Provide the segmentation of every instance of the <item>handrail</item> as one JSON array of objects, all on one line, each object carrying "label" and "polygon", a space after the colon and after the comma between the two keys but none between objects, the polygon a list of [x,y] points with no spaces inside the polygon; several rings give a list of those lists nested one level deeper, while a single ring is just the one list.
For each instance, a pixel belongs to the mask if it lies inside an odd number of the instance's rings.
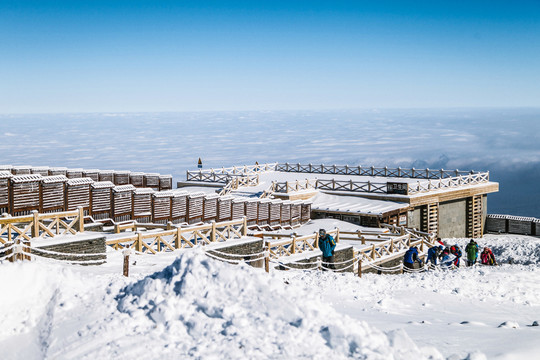
[{"label": "handrail", "polygon": [[[311,189],[335,191],[374,193],[381,193],[386,194],[391,193],[388,189],[389,183],[379,183],[368,181],[338,180],[333,179],[308,179],[304,180],[299,180],[295,182],[277,182],[273,183],[273,192],[288,193]],[[404,183],[406,192],[401,195],[413,195],[418,193],[434,191],[445,189],[479,184],[489,182],[489,172],[484,172],[461,176],[434,180],[420,181],[416,183]]]},{"label": "handrail", "polygon": [[472,170],[468,171],[438,169],[440,170],[428,169],[403,168],[399,167],[395,168],[368,166],[370,167],[342,165],[329,165],[297,164],[281,163],[276,165],[276,171],[291,172],[316,173],[323,174],[334,174],[364,176],[381,177],[411,178],[426,179],[438,179],[462,176],[478,173]]},{"label": "handrail", "polygon": [[265,164],[261,164],[238,166],[206,169],[202,169],[194,171],[187,171],[188,175],[194,173],[210,174],[223,175],[236,175],[255,174],[268,171],[274,171],[278,163],[267,163]]}]

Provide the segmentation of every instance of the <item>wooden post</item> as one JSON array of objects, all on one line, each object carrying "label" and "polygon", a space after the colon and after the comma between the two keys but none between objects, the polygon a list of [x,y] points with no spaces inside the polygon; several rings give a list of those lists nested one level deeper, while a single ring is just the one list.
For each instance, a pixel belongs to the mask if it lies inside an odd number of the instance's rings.
[{"label": "wooden post", "polygon": [[215,242],[216,240],[216,222],[214,221],[212,221],[211,226],[212,226],[211,229],[210,240],[211,242]]},{"label": "wooden post", "polygon": [[292,238],[292,242],[291,247],[292,247],[291,251],[291,254],[294,254],[295,253],[296,245],[296,237],[294,234]]},{"label": "wooden post", "polygon": [[172,230],[173,228],[173,224],[170,220],[169,222],[168,220],[166,230]]},{"label": "wooden post", "polygon": [[315,233],[315,239],[314,246],[317,250],[319,247],[319,234],[317,233]]},{"label": "wooden post", "polygon": [[373,261],[375,258],[375,244],[372,244],[372,252],[371,257]]},{"label": "wooden post", "polygon": [[120,234],[120,229],[118,224],[114,224],[114,233],[118,234],[119,232]]},{"label": "wooden post", "polygon": [[270,254],[269,245],[267,242],[265,245],[266,250],[265,251],[265,259],[264,257],[265,270],[268,274],[269,272]]},{"label": "wooden post", "polygon": [[141,252],[142,252],[142,241],[143,241],[142,237],[142,233],[138,232],[137,231],[137,236],[136,251]]},{"label": "wooden post", "polygon": [[245,216],[244,215],[243,219],[242,236],[247,236],[247,217]]},{"label": "wooden post", "polygon": [[82,206],[79,206],[78,209],[79,223],[79,227],[78,231],[80,232],[84,232],[84,210]]},{"label": "wooden post", "polygon": [[180,225],[177,229],[177,232],[175,242],[175,249],[180,249],[181,247],[181,229]]},{"label": "wooden post", "polygon": [[340,232],[339,228],[336,228],[336,243],[339,243],[340,233]]},{"label": "wooden post", "polygon": [[36,238],[39,237],[39,215],[38,211],[34,210],[32,212],[33,218],[32,237]]},{"label": "wooden post", "polygon": [[358,275],[361,279],[362,275],[362,263],[361,259],[359,259],[358,264]]},{"label": "wooden post", "polygon": [[131,251],[131,249],[125,249],[123,252],[124,257],[123,266],[123,275],[127,277],[129,277],[129,258]]}]

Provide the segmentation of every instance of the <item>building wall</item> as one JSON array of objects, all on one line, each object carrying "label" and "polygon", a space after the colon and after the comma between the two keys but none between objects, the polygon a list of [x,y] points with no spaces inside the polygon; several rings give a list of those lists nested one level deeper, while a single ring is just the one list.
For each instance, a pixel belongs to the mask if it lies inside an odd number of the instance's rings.
[{"label": "building wall", "polygon": [[408,211],[408,222],[407,227],[410,228],[414,228],[418,230],[422,229],[421,228],[421,212],[420,208],[416,208]]},{"label": "building wall", "polygon": [[453,238],[451,237],[461,238],[467,236],[467,199],[460,199],[439,204],[439,237],[444,238]]}]

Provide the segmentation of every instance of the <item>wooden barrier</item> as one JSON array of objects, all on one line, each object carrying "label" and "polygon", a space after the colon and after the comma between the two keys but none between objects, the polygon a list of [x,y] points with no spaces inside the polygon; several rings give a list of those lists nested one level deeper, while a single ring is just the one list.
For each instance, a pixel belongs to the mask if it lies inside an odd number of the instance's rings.
[{"label": "wooden barrier", "polygon": [[171,221],[174,223],[187,223],[187,206],[188,200],[187,198],[189,193],[186,191],[174,191],[171,200]]},{"label": "wooden barrier", "polygon": [[113,197],[112,206],[114,221],[126,221],[132,219],[133,211],[133,193],[136,188],[132,185],[118,185],[113,188]]},{"label": "wooden barrier", "polygon": [[80,208],[74,211],[70,211],[45,214],[40,214],[36,211],[32,211],[31,215],[12,217],[0,217],[0,243],[4,244],[8,242],[12,242],[17,243],[23,241],[29,241],[35,238],[45,238],[54,237],[58,235],[73,234],[84,231],[84,218],[83,209]]},{"label": "wooden barrier", "polygon": [[65,199],[65,188],[68,178],[62,175],[55,176],[49,176],[43,177],[40,183],[40,194],[41,198],[39,212],[42,213],[55,212],[60,211],[64,211],[66,202]]},{"label": "wooden barrier", "polygon": [[174,195],[170,192],[155,192],[152,196],[152,222],[157,223],[166,223],[170,220],[171,212],[171,199]]},{"label": "wooden barrier", "polygon": [[217,204],[219,196],[220,195],[214,194],[208,194],[204,196],[203,207],[203,217],[202,221],[205,222],[209,222],[216,221],[217,217]]},{"label": "wooden barrier", "polygon": [[10,184],[10,180],[13,176],[10,171],[0,171],[0,215],[10,212],[10,190],[9,192]]},{"label": "wooden barrier", "polygon": [[112,209],[113,196],[112,189],[114,188],[114,184],[109,181],[102,181],[98,182],[91,183],[91,192],[90,203],[91,215],[94,220],[113,219],[113,207]]},{"label": "wooden barrier", "polygon": [[69,179],[66,183],[66,194],[65,192],[66,204],[65,208],[67,211],[76,210],[79,206],[83,208],[87,215],[89,215],[91,185],[95,182],[89,178],[79,178],[75,179]]},{"label": "wooden barrier", "polygon": [[114,184],[117,185],[125,185],[129,184],[130,180],[130,171],[114,171]]},{"label": "wooden barrier", "polygon": [[168,251],[189,247],[193,247],[199,244],[208,244],[240,238],[247,235],[247,224],[244,218],[232,221],[207,224],[184,228],[178,227],[172,229],[149,233],[141,233],[112,240],[108,240],[107,244],[117,250],[128,248],[132,248],[139,252],[155,254],[159,252]]},{"label": "wooden barrier", "polygon": [[203,210],[204,204],[204,198],[205,194],[201,192],[197,193],[190,193],[187,198],[188,200],[188,223],[191,224],[202,222],[203,218],[204,208]]},{"label": "wooden barrier", "polygon": [[225,195],[226,196],[220,196],[218,199],[218,208],[217,212],[218,214],[217,221],[219,222],[228,221],[232,220],[232,202],[233,198],[234,197]]},{"label": "wooden barrier", "polygon": [[10,180],[9,194],[10,202],[10,214],[16,216],[30,214],[30,212],[34,210],[39,211],[40,207],[40,183],[43,177],[37,173],[33,175],[25,175],[13,176]]},{"label": "wooden barrier", "polygon": [[82,173],[82,176],[85,177],[90,178],[95,182],[99,182],[99,170],[95,169],[84,169]]}]

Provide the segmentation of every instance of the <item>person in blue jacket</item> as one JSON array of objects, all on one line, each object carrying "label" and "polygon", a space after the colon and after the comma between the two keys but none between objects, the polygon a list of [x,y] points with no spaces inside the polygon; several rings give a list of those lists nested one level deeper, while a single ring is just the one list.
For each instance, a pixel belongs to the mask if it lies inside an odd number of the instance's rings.
[{"label": "person in blue jacket", "polygon": [[326,233],[325,229],[319,229],[319,248],[322,252],[323,271],[326,268],[335,270],[334,261],[334,250],[336,246],[336,242],[332,236]]},{"label": "person in blue jacket", "polygon": [[438,259],[443,250],[443,247],[441,246],[433,246],[428,250],[426,263],[431,262],[431,264],[436,265],[438,264]]},{"label": "person in blue jacket", "polygon": [[415,264],[418,263],[419,267],[422,266],[422,261],[419,257],[418,255],[419,255],[417,247],[413,246],[408,249],[404,256],[403,262],[405,267],[409,268],[410,269],[416,269]]}]

